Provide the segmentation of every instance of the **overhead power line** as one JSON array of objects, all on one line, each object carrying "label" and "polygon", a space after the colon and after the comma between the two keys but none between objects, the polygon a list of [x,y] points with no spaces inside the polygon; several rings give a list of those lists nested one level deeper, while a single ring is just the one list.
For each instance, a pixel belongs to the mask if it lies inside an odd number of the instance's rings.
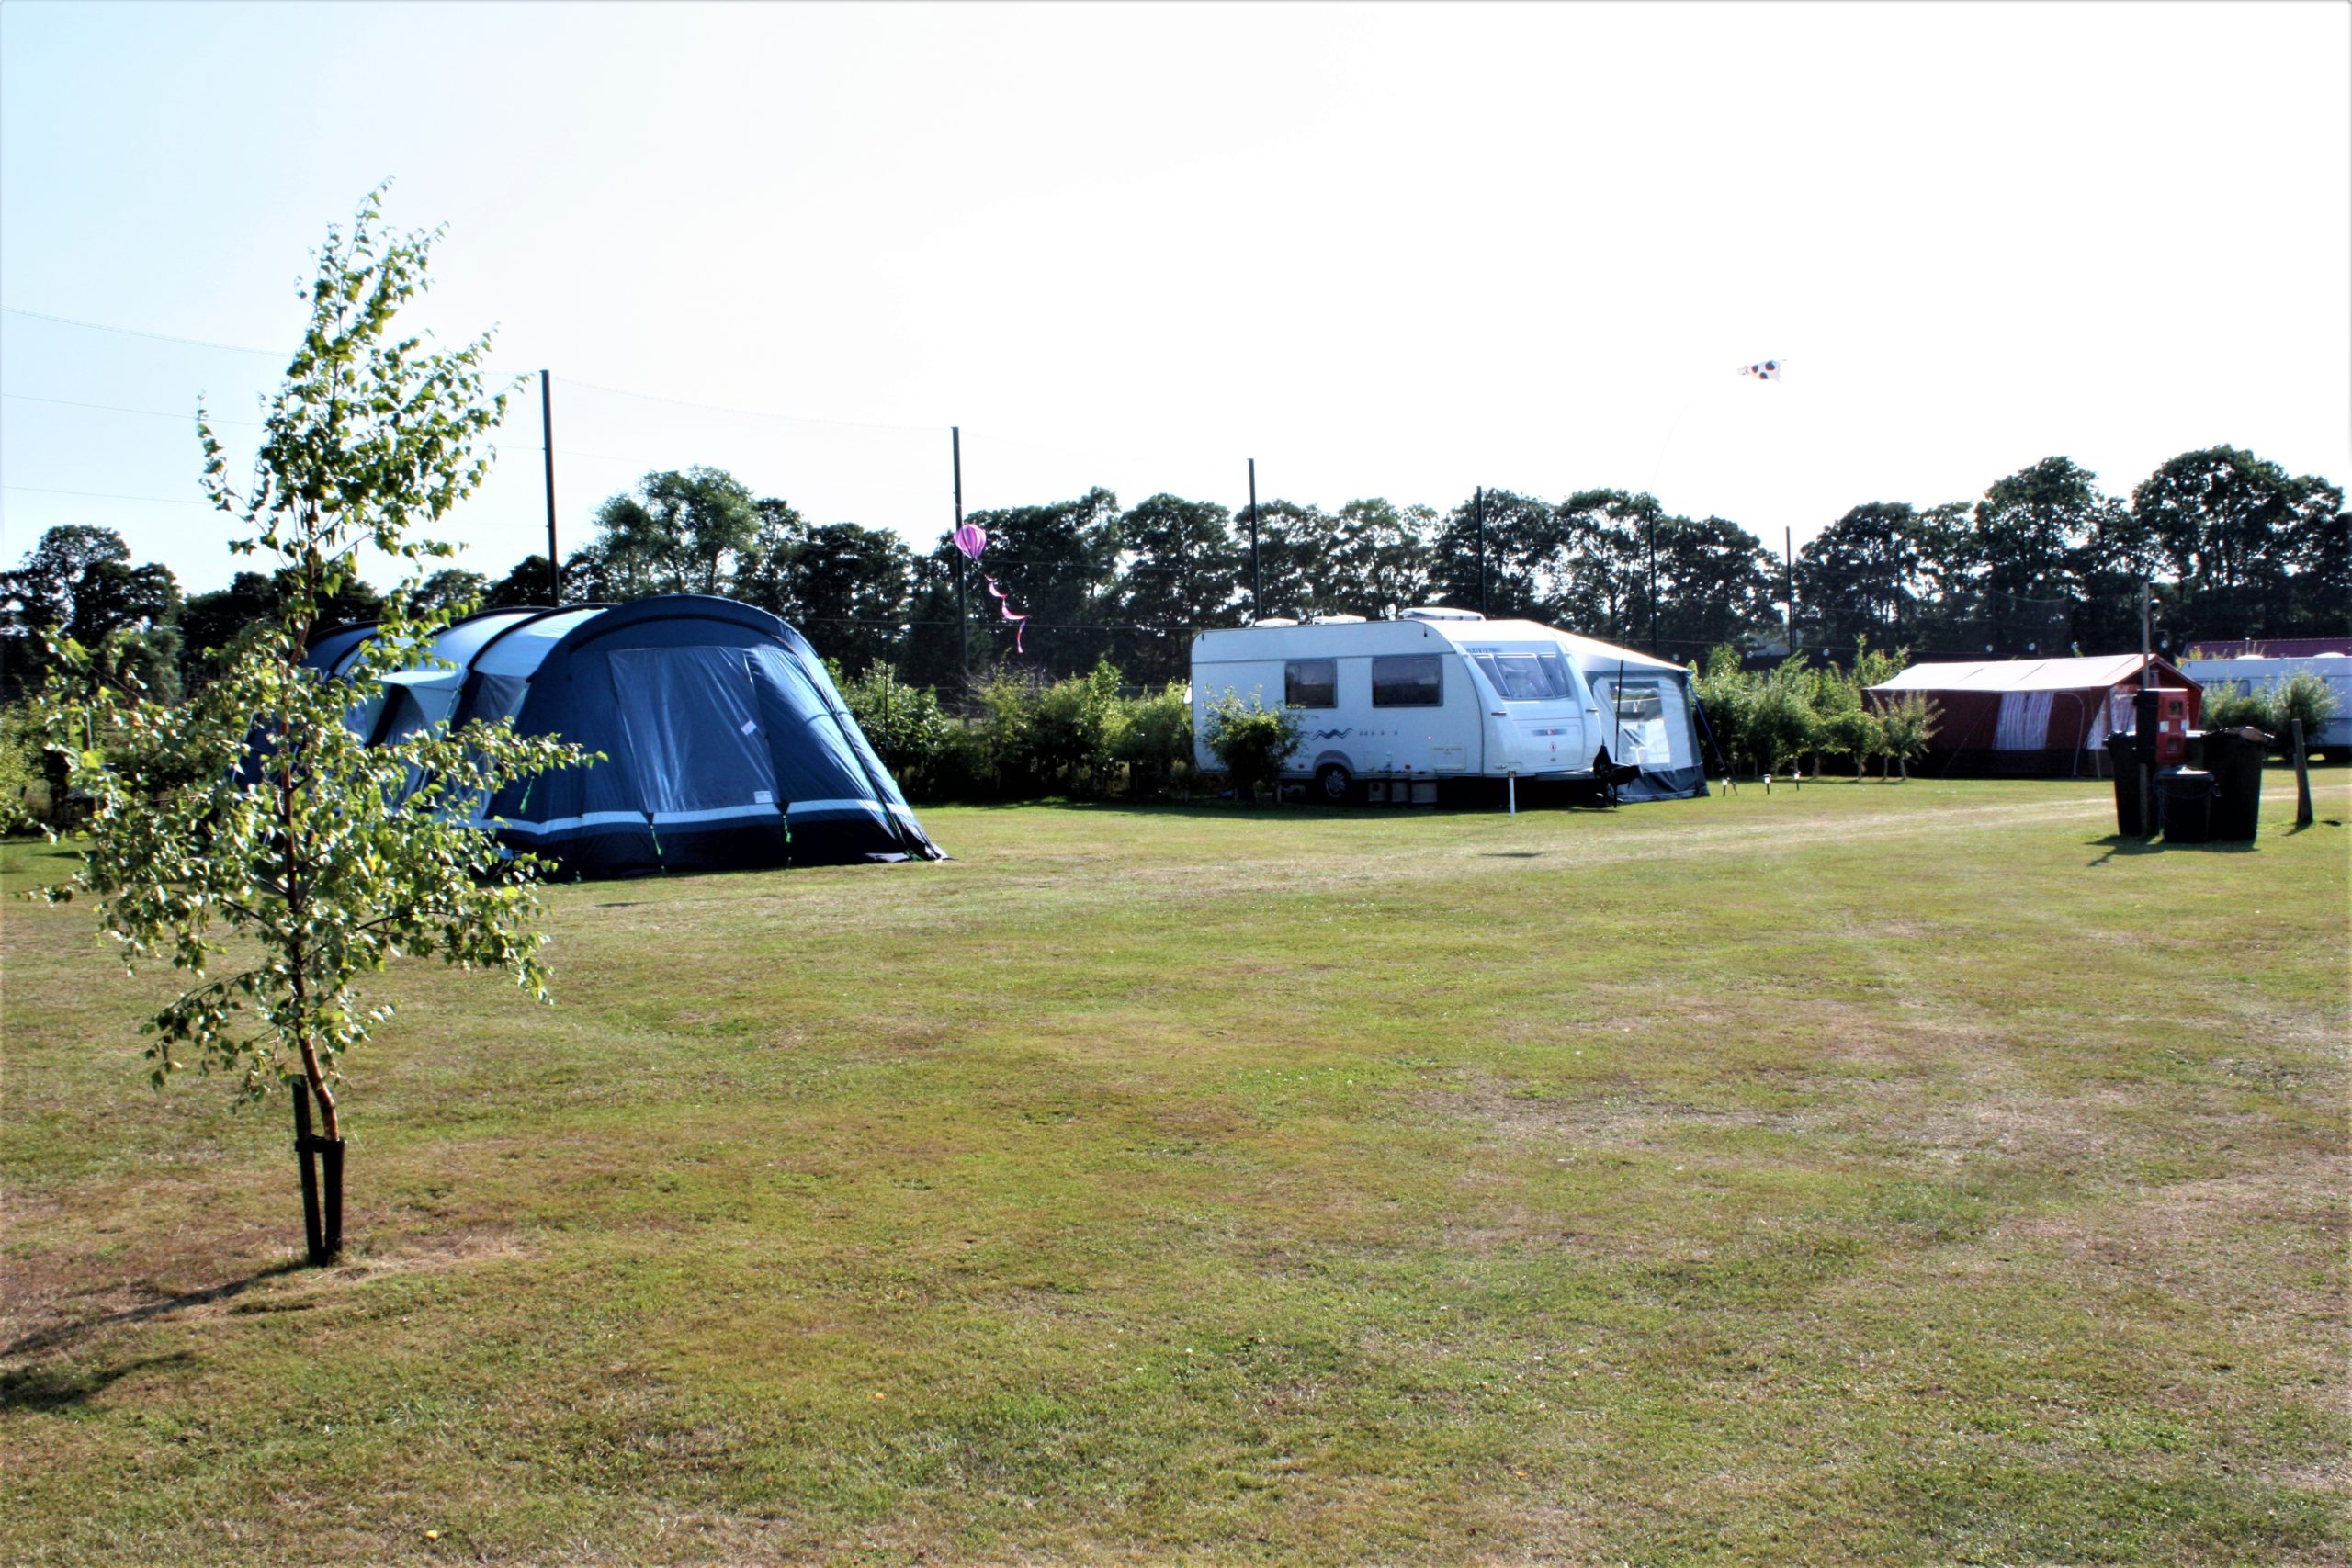
[{"label": "overhead power line", "polygon": [[[175,412],[92,402],[14,392],[0,392],[1,399],[152,417],[193,421],[197,416],[194,412]],[[252,428],[264,428],[261,422],[206,414],[207,423]]]},{"label": "overhead power line", "polygon": [[8,484],[0,484],[0,490],[35,493],[170,504],[209,506],[212,502],[199,498],[170,498],[135,495],[114,492],[97,492],[77,490]]},{"label": "overhead power line", "polygon": [[277,358],[284,351],[264,349],[129,328],[12,307],[0,306],[0,312],[89,330],[195,346]]}]

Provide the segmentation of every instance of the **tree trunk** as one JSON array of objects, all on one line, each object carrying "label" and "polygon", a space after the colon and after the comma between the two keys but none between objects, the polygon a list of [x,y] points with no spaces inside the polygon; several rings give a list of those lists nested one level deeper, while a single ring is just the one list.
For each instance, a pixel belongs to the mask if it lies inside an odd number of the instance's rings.
[{"label": "tree trunk", "polygon": [[311,1094],[309,1083],[298,1079],[292,1087],[298,1158],[304,1213],[307,1262],[313,1267],[324,1266],[339,1256],[342,1244],[344,1141],[340,1138],[314,1136],[311,1132]]}]

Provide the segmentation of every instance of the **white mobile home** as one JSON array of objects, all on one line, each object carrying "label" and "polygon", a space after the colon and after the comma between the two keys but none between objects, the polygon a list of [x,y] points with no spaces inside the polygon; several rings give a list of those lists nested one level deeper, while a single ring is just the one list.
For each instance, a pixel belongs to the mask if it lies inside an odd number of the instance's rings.
[{"label": "white mobile home", "polygon": [[1498,794],[1506,776],[1600,789],[1615,763],[1623,799],[1647,799],[1704,795],[1704,776],[1688,671],[1680,666],[1525,620],[1488,621],[1475,613],[1433,607],[1378,622],[1345,617],[1203,632],[1193,643],[1192,673],[1197,761],[1213,767],[1204,735],[1207,708],[1226,692],[1303,710],[1304,730],[1284,776],[1312,782],[1311,797],[1335,804],[1359,800],[1397,804]]}]

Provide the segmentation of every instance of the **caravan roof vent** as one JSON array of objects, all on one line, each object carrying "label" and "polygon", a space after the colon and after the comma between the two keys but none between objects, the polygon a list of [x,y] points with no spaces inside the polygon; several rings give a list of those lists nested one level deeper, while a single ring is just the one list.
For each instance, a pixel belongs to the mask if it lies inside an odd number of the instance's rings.
[{"label": "caravan roof vent", "polygon": [[1290,627],[1300,624],[1291,617],[1272,616],[1255,621],[1253,625],[1258,627]]},{"label": "caravan roof vent", "polygon": [[1366,617],[1355,615],[1340,614],[1324,614],[1308,617],[1308,624],[1322,625],[1335,625],[1365,624]]},{"label": "caravan roof vent", "polygon": [[1401,613],[1400,618],[1431,621],[1483,621],[1487,617],[1480,612],[1441,605],[1431,605],[1407,609]]}]

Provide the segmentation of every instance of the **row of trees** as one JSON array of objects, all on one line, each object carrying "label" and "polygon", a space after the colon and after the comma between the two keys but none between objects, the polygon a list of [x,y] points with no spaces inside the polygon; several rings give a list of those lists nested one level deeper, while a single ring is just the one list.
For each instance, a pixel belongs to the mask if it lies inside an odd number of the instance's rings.
[{"label": "row of trees", "polygon": [[[1184,678],[1193,632],[1262,615],[1392,615],[1433,601],[1532,618],[1690,660],[1721,644],[1784,649],[1792,612],[1797,646],[1841,655],[1860,638],[1935,658],[2136,649],[2142,583],[2155,583],[2159,645],[2177,650],[2194,638],[2339,634],[2352,620],[2352,532],[2339,487],[2224,446],[2180,455],[2122,498],[2067,457],[2052,457],[1997,481],[1974,503],[1867,502],[1831,523],[1788,563],[1734,521],[1672,514],[1649,494],[1593,489],[1556,501],[1490,489],[1448,511],[1366,498],[1330,510],[1282,500],[1260,507],[1253,565],[1248,522],[1220,504],[1159,493],[1128,509],[1100,487],[1069,501],[973,513],[991,539],[987,563],[1031,617],[1024,668],[1049,678],[1080,673],[1107,659],[1148,686]],[[682,592],[728,594],[782,615],[846,670],[888,665],[901,681],[956,692],[1011,655],[1011,638],[945,536],[919,556],[895,533],[848,523],[817,524],[718,468],[655,472],[598,509],[594,539],[562,563],[566,603]],[[183,599],[167,568],[132,564],[120,538],[104,528],[52,528],[15,571],[0,575],[0,647],[14,691],[43,666],[42,634],[61,632],[94,648],[112,630],[137,629],[130,654],[152,690],[193,682],[238,630],[273,614],[282,595],[268,576],[243,571],[226,589]],[[545,604],[548,562],[532,555],[500,578],[444,567],[421,585],[421,607]],[[381,602],[355,581],[325,608],[332,618],[371,619]]]},{"label": "row of trees", "polygon": [[[2060,456],[1998,480],[1978,501],[1928,507],[1877,502],[1849,509],[1787,562],[1735,521],[1673,514],[1650,494],[1588,489],[1558,501],[1489,489],[1445,512],[1371,497],[1330,510],[1278,499],[1258,509],[1254,560],[1249,519],[1217,503],[1159,493],[1128,509],[1100,487],[1069,501],[972,513],[991,540],[987,562],[1031,616],[1027,667],[1050,677],[1078,673],[1108,658],[1146,684],[1183,678],[1193,631],[1261,615],[1390,615],[1434,601],[1532,618],[1693,660],[1719,644],[1784,646],[1792,619],[1798,646],[1837,651],[1861,638],[1936,656],[2121,650],[2138,646],[2142,583],[2156,584],[2159,638],[2176,650],[2191,638],[2329,635],[2352,623],[2352,535],[2338,486],[2222,446],[2176,457],[2125,497],[2102,493],[2092,472]],[[823,652],[854,671],[887,661],[904,681],[955,689],[1009,653],[1009,640],[944,535],[919,557],[895,534],[849,524],[812,525],[785,501],[758,497],[723,470],[655,473],[598,511],[596,538],[564,563],[566,598],[621,598],[651,592],[721,592],[765,606],[800,626]],[[543,598],[548,564],[535,556],[482,590],[493,604]]]}]

